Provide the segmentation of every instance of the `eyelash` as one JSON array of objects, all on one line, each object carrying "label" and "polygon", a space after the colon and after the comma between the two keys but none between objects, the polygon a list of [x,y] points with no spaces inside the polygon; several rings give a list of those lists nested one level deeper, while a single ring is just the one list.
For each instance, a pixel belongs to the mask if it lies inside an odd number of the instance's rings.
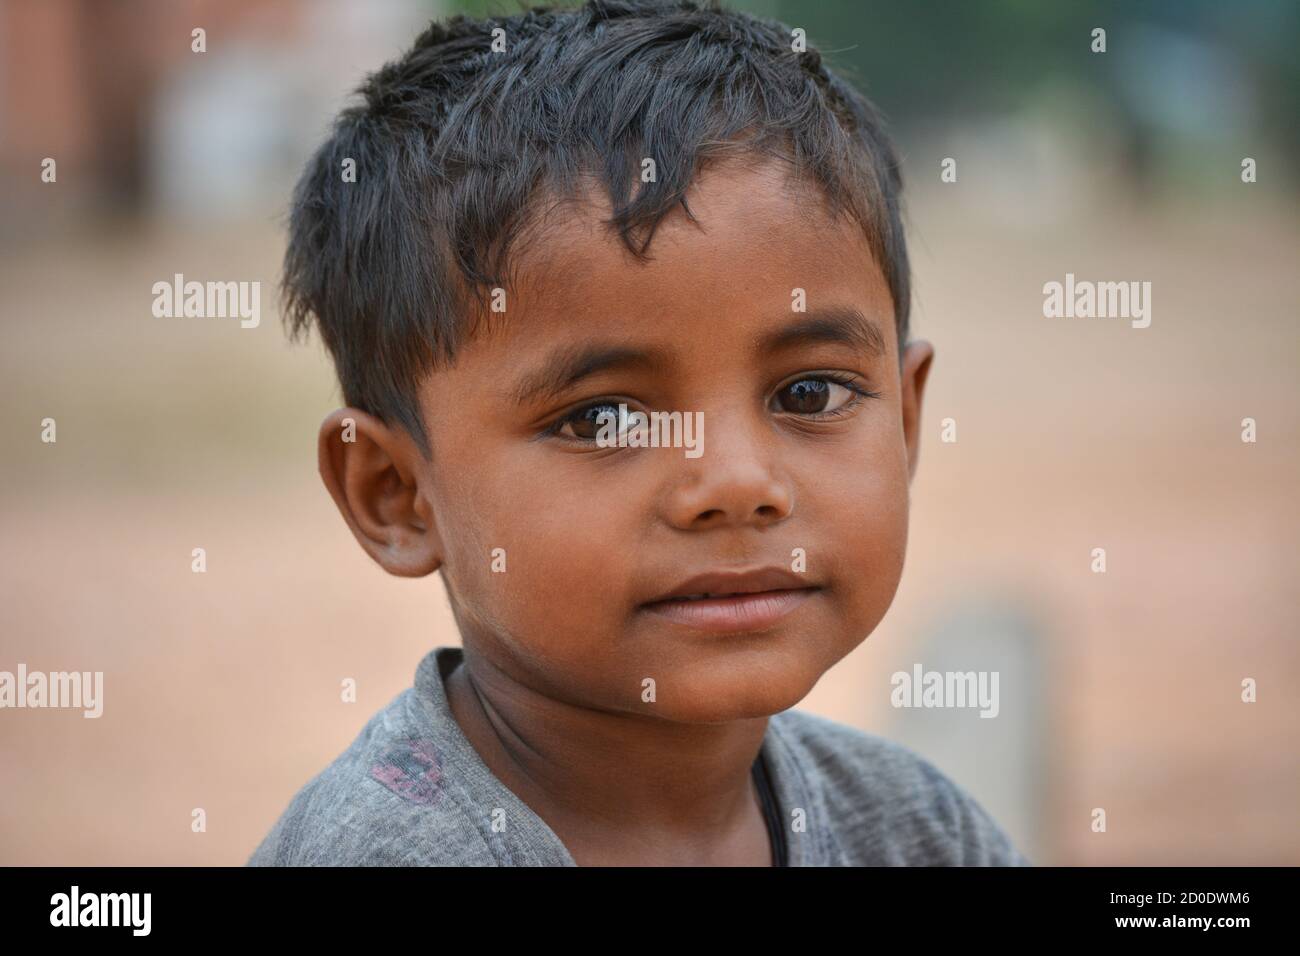
[{"label": "eyelash", "polygon": [[[881,393],[864,388],[852,376],[840,373],[819,372],[812,374],[806,374],[785,383],[775,390],[774,396],[796,384],[806,381],[825,381],[842,386],[857,396],[836,409],[826,412],[804,414],[786,413],[805,421],[822,421],[837,418],[856,408],[864,399],[881,398]],[[560,435],[561,431],[566,424],[577,421],[587,412],[594,408],[630,404],[624,399],[600,399],[587,402],[573,409],[554,421],[539,434],[538,438],[552,438],[577,444],[592,444],[590,440]]]},{"label": "eyelash", "polygon": [[854,377],[844,373],[819,372],[810,374],[804,374],[785,383],[776,389],[774,397],[792,386],[805,381],[825,381],[837,384],[847,389],[857,397],[850,400],[838,408],[827,412],[819,412],[800,415],[796,413],[782,413],[793,415],[802,421],[822,421],[837,418],[855,409],[866,399],[881,398],[881,393],[869,390],[858,384]]}]

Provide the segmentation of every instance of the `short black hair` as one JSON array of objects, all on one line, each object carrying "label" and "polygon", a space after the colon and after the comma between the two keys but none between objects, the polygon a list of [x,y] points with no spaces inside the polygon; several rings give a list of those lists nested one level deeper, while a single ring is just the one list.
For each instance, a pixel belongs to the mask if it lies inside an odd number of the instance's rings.
[{"label": "short black hair", "polygon": [[[473,329],[490,288],[512,286],[507,252],[538,209],[540,195],[573,199],[583,187],[604,187],[614,213],[608,223],[643,262],[657,223],[679,202],[690,217],[684,194],[702,163],[736,153],[777,156],[791,162],[796,181],[814,181],[833,216],[846,211],[863,230],[892,292],[900,353],[908,333],[910,278],[901,217],[899,162],[876,109],[782,23],[722,8],[719,0],[589,0],[580,7],[537,6],[513,15],[434,21],[403,56],[369,75],[356,91],[364,100],[341,111],[329,136],[309,161],[293,193],[281,291],[291,339],[316,324],[335,365],[346,403],[407,429],[427,459],[431,452],[417,396],[419,382],[442,363],[453,363],[458,346]],[[638,183],[643,156],[655,159],[655,181]],[[345,181],[345,161],[353,161],[356,181]]]}]

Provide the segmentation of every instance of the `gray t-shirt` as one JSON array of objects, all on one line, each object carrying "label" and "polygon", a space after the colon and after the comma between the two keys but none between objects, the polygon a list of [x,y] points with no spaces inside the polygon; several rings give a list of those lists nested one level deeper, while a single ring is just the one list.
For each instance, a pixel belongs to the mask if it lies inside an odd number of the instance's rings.
[{"label": "gray t-shirt", "polygon": [[[461,730],[449,709],[444,680],[462,658],[462,648],[447,645],[431,651],[418,665],[415,682],[369,720],[353,744],[298,792],[247,863],[254,866],[481,865],[577,865],[567,849],[548,825],[492,774]],[[785,833],[789,866],[884,865],[1030,865],[986,811],[970,796],[924,759],[901,745],[822,717],[790,709],[770,717],[762,748]]]}]

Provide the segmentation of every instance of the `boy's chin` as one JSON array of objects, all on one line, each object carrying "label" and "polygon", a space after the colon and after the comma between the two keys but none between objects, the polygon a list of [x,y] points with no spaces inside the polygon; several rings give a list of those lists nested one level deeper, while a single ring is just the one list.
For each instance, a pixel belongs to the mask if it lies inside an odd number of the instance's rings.
[{"label": "boy's chin", "polygon": [[753,653],[734,656],[729,660],[699,660],[663,670],[655,681],[653,700],[642,700],[637,709],[642,713],[682,723],[723,723],[769,717],[795,706],[807,696],[827,669],[807,655],[791,664],[787,656],[770,650],[767,654]]},{"label": "boy's chin", "polygon": [[814,682],[806,685],[766,686],[759,688],[749,686],[735,687],[722,686],[702,691],[698,696],[688,700],[675,700],[667,704],[657,703],[652,712],[661,718],[681,723],[704,724],[725,724],[743,720],[767,718],[796,706],[812,688]]}]

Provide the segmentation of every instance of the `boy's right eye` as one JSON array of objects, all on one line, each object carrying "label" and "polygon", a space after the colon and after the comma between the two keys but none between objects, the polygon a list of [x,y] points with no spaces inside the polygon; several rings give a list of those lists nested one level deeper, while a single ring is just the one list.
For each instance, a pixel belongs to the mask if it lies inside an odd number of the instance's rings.
[{"label": "boy's right eye", "polygon": [[601,402],[582,407],[561,417],[548,429],[549,433],[572,441],[587,442],[594,442],[602,426],[612,423],[616,426],[616,435],[626,427],[627,420],[620,422],[620,406],[606,402]]}]

